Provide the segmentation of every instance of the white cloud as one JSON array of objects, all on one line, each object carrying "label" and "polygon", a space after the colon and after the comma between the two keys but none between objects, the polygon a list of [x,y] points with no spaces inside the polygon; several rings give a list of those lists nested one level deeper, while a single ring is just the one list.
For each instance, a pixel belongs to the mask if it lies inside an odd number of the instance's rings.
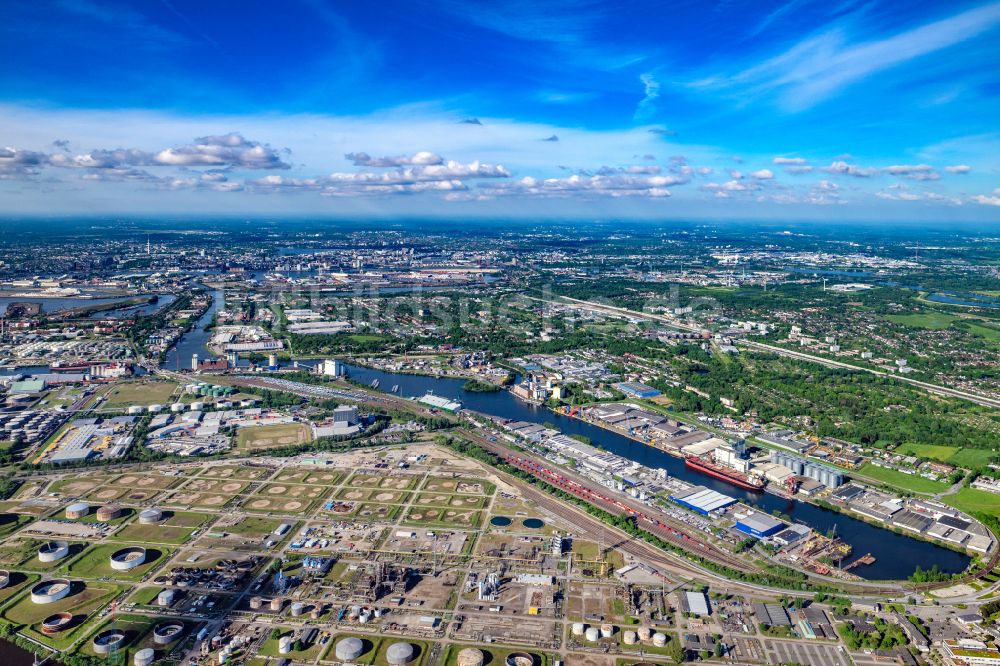
[{"label": "white cloud", "polygon": [[976,195],[971,198],[971,200],[982,205],[993,206],[1000,206],[1000,189],[994,191],[994,195]]},{"label": "white cloud", "polygon": [[693,88],[731,90],[744,98],[770,92],[776,93],[782,105],[789,111],[802,111],[839,93],[842,89],[861,80],[909,61],[947,48],[982,34],[1000,24],[1000,3],[994,2],[881,39],[859,42],[850,40],[844,27],[836,25],[822,33],[810,36],[783,53],[734,74],[718,74],[690,83]]},{"label": "white cloud", "polygon": [[46,162],[47,157],[44,153],[19,149],[11,147],[0,148],[0,178],[17,178],[36,175],[40,172],[40,167]]},{"label": "white cloud", "polygon": [[172,166],[230,166],[253,169],[287,169],[291,166],[284,162],[275,150],[264,144],[245,139],[240,133],[234,132],[224,135],[211,135],[196,139],[195,143],[160,151],[153,157],[153,161],[158,164]]},{"label": "white cloud", "polygon": [[656,79],[652,72],[647,72],[640,75],[640,80],[644,86],[644,98],[639,102],[634,115],[634,119],[640,121],[648,119],[655,111],[655,101],[660,95],[660,84]]},{"label": "white cloud", "polygon": [[967,165],[952,165],[950,166],[945,166],[944,169],[946,172],[956,174],[966,174],[971,171],[971,167]]},{"label": "white cloud", "polygon": [[373,157],[364,152],[350,153],[346,154],[345,158],[351,161],[355,166],[372,167],[393,167],[423,165],[437,165],[442,163],[443,159],[435,153],[427,151],[420,151],[410,156],[382,157]]},{"label": "white cloud", "polygon": [[773,165],[803,165],[807,163],[807,159],[796,157],[797,158],[779,157],[781,156],[773,158]]},{"label": "white cloud", "polygon": [[773,179],[774,175],[772,171],[766,168],[764,169],[757,170],[749,173],[750,177],[760,180],[766,180]]},{"label": "white cloud", "polygon": [[789,166],[785,167],[784,172],[791,174],[803,174],[812,172],[814,169],[814,167],[806,165],[801,166]]},{"label": "white cloud", "polygon": [[834,161],[827,167],[822,167],[822,170],[831,173],[844,175],[848,175],[856,177],[870,177],[877,174],[877,169],[860,167],[843,161]]}]

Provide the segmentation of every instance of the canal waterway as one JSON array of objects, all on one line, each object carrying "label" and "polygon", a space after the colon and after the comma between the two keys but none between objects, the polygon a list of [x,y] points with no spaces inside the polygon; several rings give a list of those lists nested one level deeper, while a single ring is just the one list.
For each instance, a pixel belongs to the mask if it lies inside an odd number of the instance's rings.
[{"label": "canal waterway", "polygon": [[205,328],[212,323],[215,314],[224,306],[224,295],[219,289],[212,293],[213,299],[211,304],[204,314],[197,320],[193,327],[186,332],[181,337],[168,351],[163,362],[160,367],[173,370],[178,368],[190,370],[193,353],[205,358],[211,354],[206,347],[212,336],[212,331]]},{"label": "canal waterway", "polygon": [[367,384],[379,379],[379,389],[388,393],[396,385],[400,396],[418,397],[430,392],[440,396],[461,401],[466,408],[507,419],[551,424],[566,435],[579,435],[589,438],[595,446],[653,469],[664,469],[670,476],[713,489],[770,513],[779,512],[824,534],[833,531],[854,549],[851,559],[870,552],[876,559],[875,564],[854,568],[853,573],[872,580],[906,579],[918,565],[927,570],[936,564],[943,572],[954,573],[963,571],[969,563],[968,556],[928,542],[897,534],[843,514],[805,502],[782,498],[772,494],[750,492],[686,467],[683,460],[619,434],[520,400],[508,391],[474,392],[464,390],[464,380],[401,374],[348,365],[348,374],[352,380]]},{"label": "canal waterway", "polygon": [[12,643],[0,639],[0,663],[4,666],[31,666],[34,661],[34,655],[30,652]]}]

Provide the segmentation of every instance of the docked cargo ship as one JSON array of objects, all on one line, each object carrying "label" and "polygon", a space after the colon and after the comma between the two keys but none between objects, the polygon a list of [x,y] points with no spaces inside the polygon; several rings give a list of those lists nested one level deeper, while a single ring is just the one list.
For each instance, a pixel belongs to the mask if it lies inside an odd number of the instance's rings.
[{"label": "docked cargo ship", "polygon": [[685,465],[700,472],[722,480],[747,490],[756,491],[763,490],[765,483],[761,477],[754,475],[747,475],[733,469],[720,466],[703,458],[695,456],[685,457]]}]

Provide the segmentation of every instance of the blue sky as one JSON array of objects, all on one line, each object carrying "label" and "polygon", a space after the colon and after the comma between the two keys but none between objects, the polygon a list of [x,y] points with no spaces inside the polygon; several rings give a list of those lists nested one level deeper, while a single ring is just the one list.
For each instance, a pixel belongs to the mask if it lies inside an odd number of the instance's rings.
[{"label": "blue sky", "polygon": [[645,217],[746,217],[1000,220],[1000,2],[762,1],[676,2],[411,2],[347,3],[295,0],[280,3],[64,0],[4,4],[0,18],[0,203],[6,211],[18,213],[217,212],[359,215],[605,215]]}]

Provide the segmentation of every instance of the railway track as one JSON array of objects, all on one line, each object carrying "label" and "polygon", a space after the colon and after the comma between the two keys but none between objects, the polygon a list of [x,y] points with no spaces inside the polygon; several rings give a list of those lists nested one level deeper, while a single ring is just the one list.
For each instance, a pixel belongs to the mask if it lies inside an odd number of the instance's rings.
[{"label": "railway track", "polygon": [[[746,573],[761,573],[760,569],[725,553],[682,530],[669,526],[654,515],[649,515],[649,507],[638,507],[614,498],[608,498],[603,487],[598,488],[550,469],[555,473],[586,489],[591,495],[572,493],[600,508],[621,515],[635,515],[640,526],[645,530],[671,543],[714,562]],[[731,588],[741,588],[778,595],[785,594],[809,596],[811,592],[797,592],[735,580],[701,567],[678,554],[667,551],[629,535],[615,548],[651,565],[674,571],[682,570],[682,575],[722,581]],[[522,488],[548,510],[572,524],[579,526],[581,517],[586,518],[585,530],[603,529],[619,532],[615,528],[575,506],[554,498],[548,493],[513,477]],[[839,586],[843,592],[873,598],[885,598],[903,595],[910,589],[899,585],[845,581],[817,577],[805,572],[810,578],[810,582],[817,585]],[[531,458],[523,453],[490,441],[460,428],[461,433],[492,453],[509,462],[508,456]],[[567,492],[573,491],[554,483],[550,478],[536,474],[540,479]],[[548,463],[539,459],[530,459],[536,466],[547,467]]]}]

